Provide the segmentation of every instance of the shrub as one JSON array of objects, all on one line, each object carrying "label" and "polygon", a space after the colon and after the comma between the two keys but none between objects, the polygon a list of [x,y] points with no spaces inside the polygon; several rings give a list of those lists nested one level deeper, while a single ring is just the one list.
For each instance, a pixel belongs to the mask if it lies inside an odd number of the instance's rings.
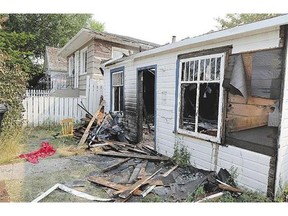
[{"label": "shrub", "polygon": [[7,64],[9,57],[1,52],[0,53],[0,103],[4,103],[8,105],[9,109],[4,115],[4,118],[2,122],[2,129],[1,136],[5,136],[9,135],[14,136],[15,131],[20,130],[23,123],[22,117],[23,107],[22,102],[26,87],[27,81],[27,74],[21,70],[18,65]]}]

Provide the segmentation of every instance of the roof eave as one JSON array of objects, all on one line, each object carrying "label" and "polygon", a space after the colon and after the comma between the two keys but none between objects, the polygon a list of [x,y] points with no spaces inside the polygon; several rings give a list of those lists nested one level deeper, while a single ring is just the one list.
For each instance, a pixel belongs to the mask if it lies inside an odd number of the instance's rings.
[{"label": "roof eave", "polygon": [[67,42],[65,46],[58,52],[58,55],[66,58],[78,49],[84,44],[91,40],[93,37],[89,31],[90,30],[86,29],[83,28],[71,39]]}]

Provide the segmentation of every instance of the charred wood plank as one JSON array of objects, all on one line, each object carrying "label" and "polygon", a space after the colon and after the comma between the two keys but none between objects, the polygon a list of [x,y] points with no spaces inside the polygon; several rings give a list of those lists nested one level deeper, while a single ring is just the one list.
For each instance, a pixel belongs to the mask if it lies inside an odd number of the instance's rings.
[{"label": "charred wood plank", "polygon": [[90,129],[92,125],[96,119],[100,111],[105,104],[105,100],[103,100],[99,106],[99,107],[93,116],[88,125],[79,143],[78,142],[78,146],[80,146],[84,144],[89,134]]},{"label": "charred wood plank", "polygon": [[133,193],[136,190],[143,185],[149,180],[152,178],[163,169],[161,168],[159,169],[150,176],[144,179],[138,181],[130,187],[129,188],[129,189],[119,194],[119,198],[120,197],[127,200]]},{"label": "charred wood plank", "polygon": [[127,158],[121,161],[106,168],[101,171],[103,172],[107,172],[112,170],[129,161],[131,158]]},{"label": "charred wood plank", "polygon": [[[101,177],[91,176],[87,178],[87,180],[93,183],[106,187],[111,188],[118,191],[124,191],[128,189],[130,187],[128,186],[127,186],[119,184],[112,182],[109,181]],[[140,190],[136,190],[132,193],[135,195],[139,195],[143,192]]]},{"label": "charred wood plank", "polygon": [[128,181],[129,184],[134,182],[137,178],[139,174],[141,168],[143,164],[144,163],[140,163],[138,164],[137,164],[132,173]]},{"label": "charred wood plank", "polygon": [[128,158],[126,157],[133,158],[137,158],[149,160],[156,161],[167,161],[171,159],[165,156],[152,156],[148,155],[132,154],[123,153],[109,152],[101,152],[96,154],[107,156],[117,157],[121,157]]}]

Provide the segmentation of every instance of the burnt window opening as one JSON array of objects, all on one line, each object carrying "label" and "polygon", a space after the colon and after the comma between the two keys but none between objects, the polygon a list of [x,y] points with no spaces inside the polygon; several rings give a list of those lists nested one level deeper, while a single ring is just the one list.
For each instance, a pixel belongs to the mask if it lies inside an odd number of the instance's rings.
[{"label": "burnt window opening", "polygon": [[123,75],[123,71],[119,71],[121,72],[116,72],[112,74],[112,105],[113,111],[123,111],[124,109],[124,98],[123,79],[124,79]]},{"label": "burnt window opening", "polygon": [[205,138],[214,137],[215,141],[220,141],[220,127],[222,120],[222,113],[221,111],[223,96],[221,84],[224,71],[224,54],[216,54],[214,55],[204,56],[188,59],[181,60],[180,65],[180,71],[181,75],[180,79],[180,107],[179,128],[195,136],[199,136]]}]

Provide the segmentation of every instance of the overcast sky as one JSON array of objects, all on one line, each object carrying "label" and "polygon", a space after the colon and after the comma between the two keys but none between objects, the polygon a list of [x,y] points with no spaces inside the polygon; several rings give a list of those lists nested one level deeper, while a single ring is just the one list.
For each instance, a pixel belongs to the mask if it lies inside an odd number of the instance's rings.
[{"label": "overcast sky", "polygon": [[191,37],[206,33],[212,30],[216,30],[217,23],[215,20],[216,17],[224,17],[226,13],[255,13],[264,12],[268,13],[277,12],[288,13],[283,6],[283,0],[217,0],[175,0],[171,1],[167,0],[112,0],[83,0],[79,1],[67,0],[48,0],[44,1],[28,0],[1,0],[0,12],[37,13],[61,13],[65,12],[90,13],[94,14],[95,19],[105,24],[105,30],[112,33],[125,35],[161,44],[169,43],[174,34],[178,41],[187,37]]}]

